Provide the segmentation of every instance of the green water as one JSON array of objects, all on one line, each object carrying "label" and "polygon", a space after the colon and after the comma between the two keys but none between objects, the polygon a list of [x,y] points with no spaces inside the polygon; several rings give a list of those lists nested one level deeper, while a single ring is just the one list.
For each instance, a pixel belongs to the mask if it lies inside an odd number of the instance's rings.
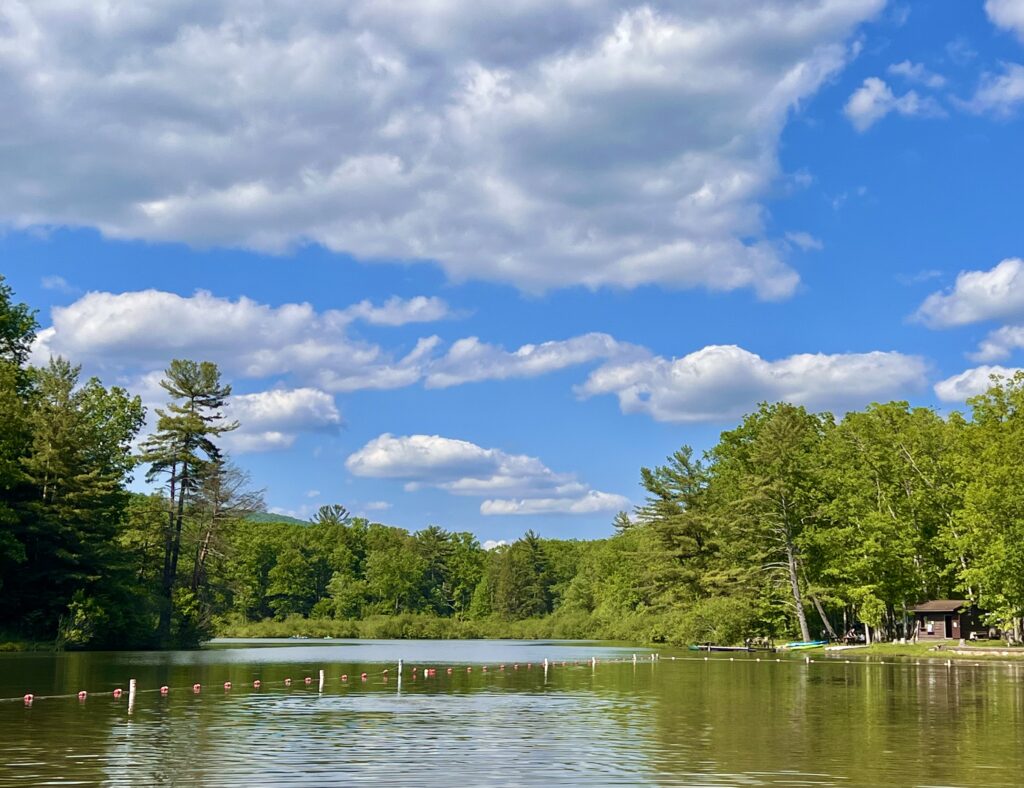
[{"label": "green water", "polygon": [[[551,785],[846,786],[1017,786],[1024,783],[1024,670],[1013,664],[887,664],[822,660],[711,657],[664,649],[654,662],[646,650],[587,643],[378,641],[260,642],[221,644],[198,652],[0,655],[0,706],[0,785],[256,785],[547,786]],[[141,688],[129,713],[127,687],[132,676]],[[401,687],[394,673],[397,658],[406,660]],[[318,670],[326,673],[324,693],[318,692]],[[26,691],[37,696],[30,706],[21,699]],[[438,669],[435,677],[422,675],[428,665]],[[74,696],[81,688],[90,693],[84,702]],[[111,693],[117,686],[127,690],[118,700]]]}]

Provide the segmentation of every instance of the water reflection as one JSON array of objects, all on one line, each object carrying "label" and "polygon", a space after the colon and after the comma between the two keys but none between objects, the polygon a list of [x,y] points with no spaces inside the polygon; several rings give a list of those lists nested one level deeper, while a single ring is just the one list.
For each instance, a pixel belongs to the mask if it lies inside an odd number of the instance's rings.
[{"label": "water reflection", "polygon": [[[1017,742],[1022,716],[1019,667],[822,662],[697,659],[667,652],[659,662],[628,662],[631,650],[593,644],[364,642],[210,649],[200,652],[112,654],[16,655],[0,657],[0,686],[4,697],[18,697],[29,684],[40,694],[72,693],[85,686],[93,692],[85,703],[69,698],[0,703],[0,786],[49,784],[168,785],[545,785],[883,785],[1016,786],[1024,757]],[[142,688],[134,715],[108,692],[132,675]],[[399,692],[392,662],[401,653],[407,669]],[[328,672],[325,693],[317,693],[316,676],[321,666]],[[431,663],[441,668],[433,679],[421,673]],[[546,655],[554,664],[546,678],[540,665]],[[166,698],[154,690],[163,683],[173,688]],[[189,688],[198,680],[204,687],[197,696]],[[602,660],[593,670],[588,661],[595,654]],[[385,658],[393,674],[384,679]]]}]

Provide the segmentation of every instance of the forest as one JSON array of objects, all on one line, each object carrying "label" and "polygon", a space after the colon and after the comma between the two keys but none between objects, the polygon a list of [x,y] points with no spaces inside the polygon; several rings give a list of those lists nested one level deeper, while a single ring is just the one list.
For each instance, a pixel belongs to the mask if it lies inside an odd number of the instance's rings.
[{"label": "forest", "polygon": [[[1024,609],[1024,374],[993,380],[990,390],[967,401],[967,411],[944,414],[903,402],[876,404],[838,417],[786,403],[764,403],[700,455],[685,446],[638,472],[643,504],[615,516],[613,536],[587,541],[544,539],[530,531],[513,543],[485,551],[471,533],[432,525],[414,533],[353,516],[341,504],[323,507],[307,525],[264,517],[262,494],[223,450],[221,436],[239,426],[222,416],[232,389],[212,362],[170,359],[162,384],[170,404],[156,412],[149,433],[140,397],[94,378],[84,380],[73,359],[52,359],[41,367],[29,364],[37,321],[0,277],[0,638],[45,641],[64,648],[190,647],[214,635],[323,635],[361,637],[595,637],[652,642],[739,642],[746,638],[837,637],[853,625],[868,626],[876,639],[906,636],[909,607],[925,599],[961,596],[978,604],[990,620],[1019,640]],[[131,491],[135,479],[147,481],[147,494]]]}]

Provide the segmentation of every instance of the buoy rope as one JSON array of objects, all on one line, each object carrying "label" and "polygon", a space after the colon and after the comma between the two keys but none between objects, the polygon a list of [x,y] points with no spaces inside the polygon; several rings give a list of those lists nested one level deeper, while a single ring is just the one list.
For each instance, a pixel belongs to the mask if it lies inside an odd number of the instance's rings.
[{"label": "buoy rope", "polygon": [[[671,655],[667,661],[682,662],[809,665],[816,664],[858,666],[951,667],[959,663],[967,667],[980,667],[984,664],[999,666],[1015,666],[1021,663],[992,660],[977,662],[926,659],[922,661],[840,659],[830,656],[815,658],[805,654],[803,659],[775,657],[740,657],[710,656]],[[198,682],[190,685],[143,688],[136,687],[135,695],[154,694],[168,695],[172,692],[187,692],[196,695],[221,688],[224,693],[248,688],[254,691],[282,685],[286,688],[319,688],[318,679],[311,675],[301,674],[299,681],[287,677],[270,683],[259,677],[237,685],[230,681],[204,685]],[[459,667],[460,672],[473,673],[473,665],[462,667],[444,663],[437,663],[438,667],[404,665],[394,672],[390,666],[372,674],[384,680],[373,684],[389,684],[392,671],[398,680],[409,678],[415,680],[420,675],[426,678],[437,678],[439,668],[442,676],[454,675],[455,668]],[[111,697],[116,700],[128,700],[129,690],[119,687],[112,689],[41,695],[28,694],[16,697],[0,698],[0,703],[23,702],[28,705],[44,700],[80,699]],[[584,660],[552,660],[536,664],[543,672],[556,668],[595,668],[599,665],[630,663],[635,666],[640,664],[636,654],[629,658],[592,658]],[[325,683],[348,687],[367,682],[371,675],[368,671],[357,674],[343,674],[336,678],[325,678]],[[504,673],[520,671],[524,663],[500,663],[492,669],[491,665],[481,665],[481,673]],[[659,654],[651,653],[641,659],[652,666],[663,659]],[[525,670],[533,670],[534,662],[525,663]]]}]

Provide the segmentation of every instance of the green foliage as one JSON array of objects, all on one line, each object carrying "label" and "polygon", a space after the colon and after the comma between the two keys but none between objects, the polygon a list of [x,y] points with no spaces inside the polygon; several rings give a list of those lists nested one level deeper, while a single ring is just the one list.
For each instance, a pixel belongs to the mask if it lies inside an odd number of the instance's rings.
[{"label": "green foliage", "polygon": [[[79,368],[59,358],[38,369],[27,365],[37,323],[29,307],[17,303],[0,276],[0,629],[12,642],[46,638],[68,648],[193,645],[215,633],[349,637],[592,637],[659,642],[740,642],[750,637],[807,639],[867,624],[883,638],[907,636],[908,608],[925,599],[963,595],[986,610],[991,621],[1021,637],[1024,617],[1024,373],[993,381],[988,392],[969,401],[970,414],[947,416],[900,402],[873,405],[839,419],[785,403],[763,404],[700,458],[685,446],[658,465],[639,469],[644,504],[615,516],[610,538],[587,541],[544,539],[533,532],[487,552],[471,534],[432,525],[414,533],[355,517],[342,505],[323,506],[309,522],[263,513],[262,497],[222,451],[218,439],[239,425],[222,418],[231,391],[214,363],[172,360],[162,384],[171,400],[137,458],[130,451],[145,416],[139,398],[94,379],[81,382]],[[145,496],[127,492],[138,462],[161,488]]]}]

